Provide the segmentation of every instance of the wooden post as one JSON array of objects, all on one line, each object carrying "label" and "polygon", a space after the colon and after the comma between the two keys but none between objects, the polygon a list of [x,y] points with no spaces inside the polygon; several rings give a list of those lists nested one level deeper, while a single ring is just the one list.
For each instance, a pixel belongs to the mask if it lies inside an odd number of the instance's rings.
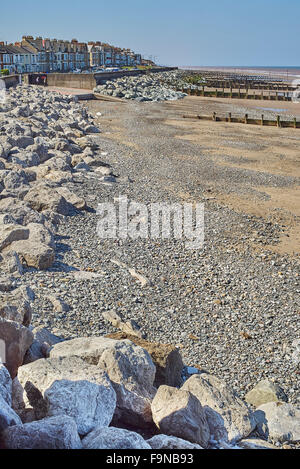
[{"label": "wooden post", "polygon": [[262,114],[261,117],[261,124],[263,127],[264,123],[264,114]]},{"label": "wooden post", "polygon": [[232,98],[232,86],[230,86],[230,98]]},{"label": "wooden post", "polygon": [[281,127],[280,119],[280,115],[277,115],[276,122],[277,120],[277,127]]},{"label": "wooden post", "polygon": [[215,121],[216,121],[216,112],[213,112],[212,120]]},{"label": "wooden post", "polygon": [[245,124],[248,124],[248,114],[245,114]]},{"label": "wooden post", "polygon": [[297,120],[298,119],[294,118],[294,128],[297,128]]},{"label": "wooden post", "polygon": [[263,101],[264,97],[264,92],[262,89],[261,94],[261,98]]},{"label": "wooden post", "polygon": [[232,122],[232,116],[231,112],[229,112],[228,117],[228,122]]},{"label": "wooden post", "polygon": [[276,101],[278,101],[278,91],[276,91]]},{"label": "wooden post", "polygon": [[205,95],[205,86],[204,85],[202,86],[203,98]]},{"label": "wooden post", "polygon": [[218,97],[218,89],[216,87],[215,96]]}]

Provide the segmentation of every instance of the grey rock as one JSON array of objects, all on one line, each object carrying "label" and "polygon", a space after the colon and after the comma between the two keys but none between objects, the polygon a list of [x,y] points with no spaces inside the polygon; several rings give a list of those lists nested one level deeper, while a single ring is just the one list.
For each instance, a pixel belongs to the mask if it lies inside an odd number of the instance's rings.
[{"label": "grey rock", "polygon": [[22,365],[25,354],[31,345],[33,341],[33,334],[28,328],[23,326],[17,322],[11,321],[0,317],[0,338],[5,344],[6,351],[5,364],[12,378],[14,378],[18,372],[18,368]]},{"label": "grey rock", "polygon": [[37,184],[31,189],[29,191],[24,198],[24,201],[28,202],[31,208],[39,212],[43,212],[45,210],[49,210],[58,213],[62,215],[68,215],[72,207],[66,200],[66,199],[57,192],[54,187],[49,186],[44,183],[42,184]]},{"label": "grey rock", "polygon": [[142,436],[134,432],[119,428],[110,427],[108,428],[100,428],[95,430],[90,433],[82,441],[84,449],[120,449],[118,450],[127,449],[151,449],[151,447],[142,437]]},{"label": "grey rock", "polygon": [[9,373],[7,369],[4,365],[0,363],[0,395],[4,400],[7,404],[11,406],[12,399],[11,394],[12,396],[12,380]]},{"label": "grey rock", "polygon": [[153,385],[156,370],[149,354],[140,347],[127,340],[118,341],[101,337],[92,337],[71,340],[55,345],[50,353],[50,357],[58,357],[77,356],[85,360],[89,363],[96,364],[100,368],[106,371],[112,383],[117,395],[117,413],[115,418],[134,424],[152,421],[150,404],[155,394],[156,390]]},{"label": "grey rock", "polygon": [[291,404],[279,402],[269,402],[258,407],[254,414],[257,424],[258,430],[261,436],[275,442],[287,442],[285,441],[296,443],[300,441],[300,409]]},{"label": "grey rock", "polygon": [[0,433],[2,432],[8,427],[21,424],[22,423],[20,418],[19,417],[10,406],[4,399],[0,393]]},{"label": "grey rock", "polygon": [[7,449],[82,449],[81,441],[78,434],[76,424],[74,420],[67,416],[57,416],[55,417],[47,418],[39,421],[25,424],[17,424],[16,426],[8,428],[3,432],[2,437],[4,444]]},{"label": "grey rock", "polygon": [[198,399],[190,392],[167,386],[161,386],[158,390],[156,395],[151,405],[153,420],[162,433],[184,439],[197,444],[205,448],[207,447],[210,437],[210,432],[205,413]]},{"label": "grey rock", "polygon": [[145,441],[150,445],[152,449],[158,449],[156,450],[165,449],[199,449],[197,450],[203,449],[201,446],[195,443],[192,443],[186,440],[172,436],[166,435],[160,434],[162,435],[156,435],[150,439]]},{"label": "grey rock", "polygon": [[202,405],[209,425],[212,438],[217,441],[234,442],[246,437],[254,430],[256,423],[250,410],[244,402],[222,381],[216,377],[205,373],[198,375],[194,375],[185,382],[181,389],[190,392],[198,398]]},{"label": "grey rock", "polygon": [[270,450],[279,449],[278,447],[272,444],[271,444],[264,440],[254,438],[252,439],[245,439],[239,442],[238,445],[240,448],[247,449],[257,449]]},{"label": "grey rock", "polygon": [[32,344],[26,353],[24,358],[23,365],[31,363],[42,358],[48,358],[50,351],[51,347],[56,344],[63,341],[63,339],[53,334],[45,328],[40,326],[33,329],[32,330],[33,335],[34,339]]},{"label": "grey rock", "polygon": [[245,398],[246,402],[247,402],[255,407],[258,407],[266,403],[271,402],[282,401],[287,402],[288,398],[281,387],[267,380],[262,380],[251,390],[246,394]]},{"label": "grey rock", "polygon": [[20,225],[13,225],[8,224],[10,225],[4,225],[0,226],[0,252],[5,248],[13,243],[13,242],[21,240],[25,240],[29,238],[29,229],[24,227]]},{"label": "grey rock", "polygon": [[23,286],[16,289],[12,292],[8,294],[0,294],[0,316],[5,319],[12,321],[16,321],[24,326],[29,326],[31,322],[32,315],[32,311],[30,301],[34,298],[28,296],[29,292],[33,294],[32,290],[27,287]]},{"label": "grey rock", "polygon": [[[41,359],[21,367],[18,374],[18,381],[14,382],[15,392],[19,400],[15,404],[15,408],[20,411],[25,408],[32,407],[38,419],[48,416],[60,415],[62,414],[71,416],[76,422],[80,433],[85,434],[95,428],[110,425],[116,406],[116,397],[115,392],[105,372],[95,366],[91,365],[76,357],[58,358]],[[23,389],[23,397],[21,390],[20,385]]]},{"label": "grey rock", "polygon": [[29,231],[28,239],[21,241],[12,242],[10,248],[18,254],[18,255],[28,267],[33,267],[40,270],[45,270],[52,266],[55,259],[53,236],[49,229],[45,226],[39,223],[30,223],[26,226]]},{"label": "grey rock", "polygon": [[21,263],[18,255],[15,251],[11,250],[6,253],[2,253],[0,256],[0,265],[1,271],[6,273],[9,274],[18,275],[22,275],[23,273],[23,267]]}]

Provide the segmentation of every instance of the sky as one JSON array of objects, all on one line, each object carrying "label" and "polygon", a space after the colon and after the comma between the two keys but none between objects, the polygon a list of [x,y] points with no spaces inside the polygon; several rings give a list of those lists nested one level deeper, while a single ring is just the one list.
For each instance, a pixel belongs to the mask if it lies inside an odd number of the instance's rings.
[{"label": "sky", "polygon": [[300,0],[104,0],[25,0],[15,0],[11,2],[0,2],[0,41],[14,42],[20,40],[23,35],[29,35],[71,40],[73,38],[86,42],[94,40],[132,49],[142,54],[145,58],[156,57],[156,62],[163,65],[192,66],[300,66],[299,30]]}]

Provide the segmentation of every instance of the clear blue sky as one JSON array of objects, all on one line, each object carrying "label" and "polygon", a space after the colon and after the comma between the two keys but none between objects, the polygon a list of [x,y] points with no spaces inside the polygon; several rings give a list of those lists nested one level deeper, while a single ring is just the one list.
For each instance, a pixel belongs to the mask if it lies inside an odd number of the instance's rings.
[{"label": "clear blue sky", "polygon": [[1,2],[0,11],[0,40],[14,42],[25,34],[40,35],[46,37],[65,39],[76,38],[81,41],[95,40],[106,41],[118,46],[129,47],[145,56],[157,56],[159,63],[171,65],[215,65],[300,66],[299,28],[300,14],[300,0],[104,0],[14,0],[10,2]]}]

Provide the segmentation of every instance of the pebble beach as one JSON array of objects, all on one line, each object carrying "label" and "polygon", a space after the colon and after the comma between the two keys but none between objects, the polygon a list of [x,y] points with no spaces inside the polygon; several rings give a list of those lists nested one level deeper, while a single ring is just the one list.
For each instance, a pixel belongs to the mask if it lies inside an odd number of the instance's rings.
[{"label": "pebble beach", "polygon": [[[274,119],[278,112],[270,103],[249,104],[238,100],[199,98],[174,91],[169,83],[177,75],[172,72],[161,89],[157,76],[130,81],[130,92],[123,94],[124,80],[106,86],[104,95],[122,99],[115,101],[97,99],[85,103],[33,86],[19,86],[8,93],[0,114],[0,215],[1,219],[0,254],[0,338],[9,344],[6,366],[0,364],[0,411],[3,418],[0,427],[0,447],[13,448],[20,447],[109,449],[226,448],[294,448],[299,446],[300,390],[299,180],[299,130],[185,119],[188,114],[232,113],[259,116],[263,104],[265,119]],[[99,204],[118,204],[124,197],[151,210],[151,203],[204,205],[204,244],[193,249],[188,248],[184,237],[99,237]],[[300,115],[296,106],[283,103],[282,111],[288,119]],[[62,425],[65,430],[64,440],[57,438]],[[261,416],[262,410],[268,421],[267,428]],[[32,392],[28,379],[40,393]],[[192,423],[186,426],[181,423],[187,419]]]}]

